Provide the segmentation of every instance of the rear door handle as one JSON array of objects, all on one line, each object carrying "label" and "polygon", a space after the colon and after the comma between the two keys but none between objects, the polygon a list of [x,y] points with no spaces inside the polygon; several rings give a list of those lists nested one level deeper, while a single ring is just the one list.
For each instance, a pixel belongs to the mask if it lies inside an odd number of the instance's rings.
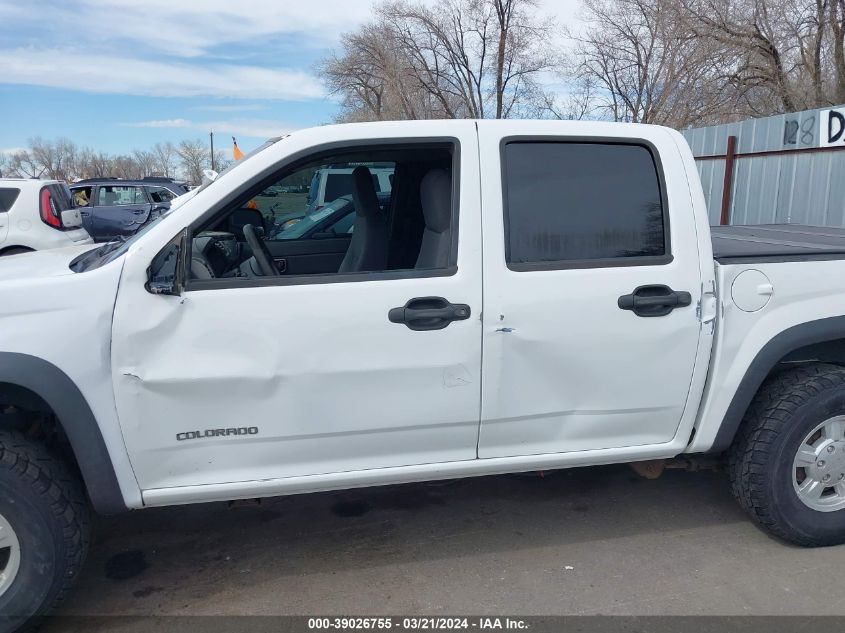
[{"label": "rear door handle", "polygon": [[668,315],[676,308],[691,305],[691,296],[689,292],[683,291],[675,291],[664,285],[647,285],[636,288],[632,294],[619,296],[617,303],[620,309],[633,311],[635,315],[642,317],[656,317]]},{"label": "rear door handle", "polygon": [[405,324],[410,330],[419,331],[439,330],[446,327],[453,321],[469,319],[471,312],[470,306],[463,304],[453,304],[441,297],[421,297],[410,299],[404,306],[393,308],[388,312],[389,322]]}]

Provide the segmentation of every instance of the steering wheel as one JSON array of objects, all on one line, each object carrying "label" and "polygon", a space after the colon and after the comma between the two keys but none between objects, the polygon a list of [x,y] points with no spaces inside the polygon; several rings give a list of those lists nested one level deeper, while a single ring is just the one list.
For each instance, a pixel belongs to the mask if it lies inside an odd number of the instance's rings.
[{"label": "steering wheel", "polygon": [[281,274],[275,263],[269,250],[263,240],[259,238],[254,226],[250,224],[243,225],[243,232],[246,240],[249,245],[263,276],[277,276]]}]

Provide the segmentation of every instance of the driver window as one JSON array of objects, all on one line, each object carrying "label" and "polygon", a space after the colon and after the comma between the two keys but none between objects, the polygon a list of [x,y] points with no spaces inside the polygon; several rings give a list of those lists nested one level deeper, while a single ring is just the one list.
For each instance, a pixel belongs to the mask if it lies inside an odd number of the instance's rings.
[{"label": "driver window", "polygon": [[440,143],[423,146],[352,150],[308,160],[281,172],[273,184],[248,192],[222,215],[193,233],[190,278],[200,280],[266,277],[323,276],[410,270],[438,270],[454,268],[456,236],[456,196],[453,186],[453,145]]}]

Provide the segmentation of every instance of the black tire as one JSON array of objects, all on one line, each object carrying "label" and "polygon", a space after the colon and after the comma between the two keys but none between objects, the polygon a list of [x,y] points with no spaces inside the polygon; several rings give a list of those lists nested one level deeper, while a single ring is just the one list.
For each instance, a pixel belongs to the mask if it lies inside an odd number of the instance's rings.
[{"label": "black tire", "polygon": [[760,389],[746,413],[727,458],[733,494],[754,520],[768,532],[791,543],[810,547],[834,545],[845,542],[845,509],[828,512],[813,509],[802,502],[794,488],[793,460],[803,440],[820,423],[836,415],[845,415],[845,367],[818,363],[785,370],[770,377]]},{"label": "black tire", "polygon": [[33,249],[28,248],[24,247],[10,247],[0,252],[0,257],[26,253],[33,252]]},{"label": "black tire", "polygon": [[20,565],[13,582],[0,597],[0,628],[2,632],[28,629],[64,599],[79,573],[88,550],[90,526],[88,505],[78,478],[71,475],[63,463],[48,452],[44,447],[29,441],[16,432],[0,431],[0,513],[11,525],[20,544]]}]

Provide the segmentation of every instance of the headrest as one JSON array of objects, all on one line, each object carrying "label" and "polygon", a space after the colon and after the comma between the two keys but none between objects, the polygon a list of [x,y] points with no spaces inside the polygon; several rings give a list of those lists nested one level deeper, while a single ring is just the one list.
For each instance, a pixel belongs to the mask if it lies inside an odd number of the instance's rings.
[{"label": "headrest", "polygon": [[451,205],[452,191],[451,177],[447,171],[442,169],[432,169],[423,177],[420,188],[421,202],[426,228],[437,233],[442,233],[449,229],[451,221],[452,211]]},{"label": "headrest", "polygon": [[377,195],[370,170],[367,167],[359,166],[352,173],[352,193],[353,201],[357,215],[363,217],[371,217],[378,216],[380,212]]}]

